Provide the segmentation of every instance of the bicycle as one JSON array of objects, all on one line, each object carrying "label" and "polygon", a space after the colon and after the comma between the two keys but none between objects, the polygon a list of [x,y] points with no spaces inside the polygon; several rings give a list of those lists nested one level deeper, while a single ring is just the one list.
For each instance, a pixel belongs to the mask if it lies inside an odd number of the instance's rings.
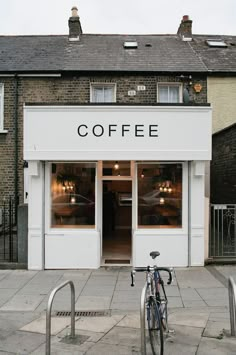
[{"label": "bicycle", "polygon": [[[167,332],[169,331],[168,326],[168,300],[166,294],[163,280],[161,276],[160,271],[166,271],[169,275],[168,279],[167,284],[171,284],[172,280],[172,268],[167,268],[159,267],[155,266],[139,267],[134,268],[131,272],[131,286],[133,287],[135,283],[135,272],[146,272],[145,296],[144,303],[146,304],[140,306],[146,310],[148,329],[151,347],[153,355],[164,355],[164,331]],[[154,259],[161,254],[157,251],[152,251],[149,255]],[[141,329],[145,335],[145,322],[143,325],[144,329]],[[145,342],[144,340],[144,348],[143,352],[146,353]]]}]

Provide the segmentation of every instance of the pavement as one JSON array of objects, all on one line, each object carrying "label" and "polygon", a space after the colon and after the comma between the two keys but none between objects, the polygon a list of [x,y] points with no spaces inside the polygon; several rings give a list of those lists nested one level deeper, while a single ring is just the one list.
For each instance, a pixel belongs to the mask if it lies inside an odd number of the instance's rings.
[{"label": "pavement", "polygon": [[[70,312],[70,289],[68,285],[57,293],[53,302],[51,328],[51,354],[122,355],[141,354],[140,345],[140,322],[139,315],[140,295],[146,276],[142,273],[136,273],[136,284],[134,288],[130,288],[130,267],[106,267],[95,270],[61,270],[39,271],[17,270],[0,270],[0,354],[45,354],[45,348],[46,310],[49,296],[52,290],[66,280],[73,280],[75,287],[75,302],[76,314],[75,329],[76,335],[75,339],[70,339],[70,318],[66,312]],[[236,265],[227,265],[190,268],[174,268],[174,280],[171,286],[166,286],[169,303],[169,327],[171,331],[165,338],[165,355],[231,355],[236,354],[236,338],[230,336],[230,328],[227,281],[230,275],[236,280]],[[147,355],[151,354],[150,344],[147,342]]]}]

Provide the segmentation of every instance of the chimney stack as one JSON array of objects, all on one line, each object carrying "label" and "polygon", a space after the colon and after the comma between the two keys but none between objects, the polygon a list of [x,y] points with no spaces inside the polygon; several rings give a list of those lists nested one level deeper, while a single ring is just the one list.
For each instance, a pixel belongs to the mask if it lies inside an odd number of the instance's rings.
[{"label": "chimney stack", "polygon": [[181,37],[183,41],[191,41],[192,39],[192,19],[191,21],[188,15],[184,15],[178,29],[177,34]]},{"label": "chimney stack", "polygon": [[81,34],[82,36],[82,29],[79,16],[78,15],[78,8],[74,6],[71,10],[72,10],[72,15],[69,19],[68,23],[69,25],[69,40],[72,41],[79,41],[80,37]]}]

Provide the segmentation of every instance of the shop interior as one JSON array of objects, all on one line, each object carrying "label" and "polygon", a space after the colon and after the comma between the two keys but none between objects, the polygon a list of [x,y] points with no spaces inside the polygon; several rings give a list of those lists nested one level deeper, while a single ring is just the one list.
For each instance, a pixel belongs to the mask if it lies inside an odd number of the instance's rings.
[{"label": "shop interior", "polygon": [[110,181],[103,181],[103,264],[130,264],[131,256],[131,245],[132,223],[132,181],[108,180]]}]

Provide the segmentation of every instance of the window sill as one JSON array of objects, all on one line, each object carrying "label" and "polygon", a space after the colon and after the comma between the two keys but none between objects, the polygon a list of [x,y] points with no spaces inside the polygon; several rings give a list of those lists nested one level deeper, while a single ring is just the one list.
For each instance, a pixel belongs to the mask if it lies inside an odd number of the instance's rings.
[{"label": "window sill", "polygon": [[0,134],[4,134],[8,133],[8,130],[1,130],[0,128]]}]

